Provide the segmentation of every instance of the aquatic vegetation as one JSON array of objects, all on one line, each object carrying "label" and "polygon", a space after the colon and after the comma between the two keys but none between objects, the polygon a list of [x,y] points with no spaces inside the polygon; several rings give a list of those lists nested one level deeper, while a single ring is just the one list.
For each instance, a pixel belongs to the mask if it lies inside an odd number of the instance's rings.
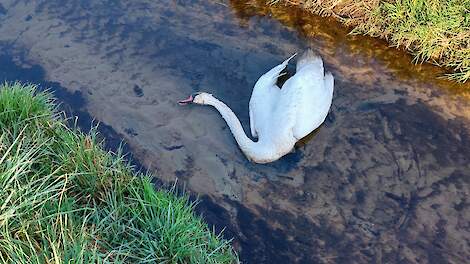
[{"label": "aquatic vegetation", "polygon": [[466,82],[470,77],[470,0],[394,0],[390,1],[380,0],[362,0],[358,1],[350,0],[271,0],[270,3],[284,3],[296,5],[317,14],[324,16],[333,16],[347,25],[353,27],[352,33],[360,33],[385,39],[394,46],[404,48],[414,54],[416,62],[427,61],[443,67],[447,67],[453,70],[447,77],[460,82]]},{"label": "aquatic vegetation", "polygon": [[150,176],[133,172],[132,166],[125,162],[121,153],[114,154],[103,150],[101,141],[97,140],[97,133],[84,134],[77,130],[68,128],[56,110],[51,95],[46,92],[38,92],[34,85],[0,84],[0,263],[183,263],[234,263],[238,262],[229,242],[214,233],[193,211],[195,204],[184,195],[177,195],[176,190],[156,190]]}]

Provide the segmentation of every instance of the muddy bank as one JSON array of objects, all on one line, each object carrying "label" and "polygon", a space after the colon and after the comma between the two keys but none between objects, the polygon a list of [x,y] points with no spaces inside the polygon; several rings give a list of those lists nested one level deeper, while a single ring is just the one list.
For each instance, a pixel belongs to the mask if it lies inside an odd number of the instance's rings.
[{"label": "muddy bank", "polygon": [[[40,1],[33,3],[3,1],[5,12],[0,15],[0,39],[3,53],[8,54],[19,67],[27,68],[36,65],[44,70],[43,79],[60,84],[69,94],[80,93],[84,101],[78,109],[107,124],[126,141],[136,159],[167,182],[177,179],[191,191],[202,196],[205,201],[200,208],[208,221],[220,227],[227,226],[226,236],[234,236],[242,258],[246,263],[308,263],[433,262],[466,262],[469,258],[468,198],[469,193],[470,109],[466,87],[435,78],[438,68],[427,65],[413,66],[410,56],[386,47],[384,42],[350,35],[334,21],[309,15],[298,10],[292,12],[246,5],[241,2],[176,1],[167,3],[140,0],[132,2]],[[326,66],[336,77],[335,94],[331,112],[325,124],[293,153],[272,164],[258,165],[249,163],[238,149],[224,122],[213,109],[200,107],[181,108],[174,102],[194,91],[203,90],[212,93],[232,107],[248,132],[248,103],[252,87],[259,76],[291,54],[310,46],[324,57]]]}]

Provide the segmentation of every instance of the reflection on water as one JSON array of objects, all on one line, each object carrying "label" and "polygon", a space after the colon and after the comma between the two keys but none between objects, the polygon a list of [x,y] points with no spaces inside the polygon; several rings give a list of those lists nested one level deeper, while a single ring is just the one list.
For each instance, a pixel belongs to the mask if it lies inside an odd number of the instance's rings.
[{"label": "reflection on water", "polygon": [[[0,67],[0,79],[14,79],[33,68],[42,70],[41,78],[55,84],[55,91],[63,94],[62,99],[77,93],[84,102],[74,106],[80,117],[89,115],[110,126],[109,133],[121,135],[139,161],[167,182],[175,179],[203,198],[200,209],[207,221],[219,227],[227,226],[226,235],[232,237],[242,259],[248,263],[378,263],[450,262],[463,263],[470,258],[468,220],[470,129],[470,104],[468,98],[468,85],[459,85],[434,77],[444,73],[431,65],[413,65],[409,55],[388,47],[382,41],[351,35],[335,21],[310,15],[295,9],[286,13],[284,8],[263,5],[261,1],[207,1],[201,0],[155,1],[149,0],[121,1],[26,1],[4,0],[0,14],[0,48],[1,62],[12,62],[16,67]],[[271,164],[259,165],[247,162],[218,113],[207,107],[179,107],[175,101],[194,91],[203,90],[212,93],[232,107],[248,132],[248,103],[252,87],[260,75],[292,54],[310,46],[322,55],[326,66],[335,76],[335,94],[331,112],[323,126],[297,145],[296,151]],[[23,79],[37,82],[39,77],[26,75]]]}]

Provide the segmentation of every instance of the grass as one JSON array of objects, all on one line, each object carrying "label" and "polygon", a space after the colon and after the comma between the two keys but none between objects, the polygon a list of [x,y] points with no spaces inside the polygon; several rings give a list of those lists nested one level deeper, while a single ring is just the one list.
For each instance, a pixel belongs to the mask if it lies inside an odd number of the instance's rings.
[{"label": "grass", "polygon": [[176,195],[175,190],[156,190],[149,175],[136,174],[120,153],[114,154],[104,151],[95,132],[85,134],[65,126],[64,121],[57,113],[51,95],[45,92],[38,92],[35,86],[16,83],[0,85],[0,263],[7,263],[234,263],[238,262],[229,242],[209,230],[207,225],[193,213],[194,206],[185,195]]},{"label": "grass", "polygon": [[281,2],[300,6],[314,13],[325,16],[333,16],[347,25],[353,27],[353,33],[360,33],[385,39],[390,42],[393,46],[405,48],[415,56],[415,62],[427,61],[452,70],[446,77],[455,81],[466,82],[470,77],[470,0],[269,0],[272,4]]}]

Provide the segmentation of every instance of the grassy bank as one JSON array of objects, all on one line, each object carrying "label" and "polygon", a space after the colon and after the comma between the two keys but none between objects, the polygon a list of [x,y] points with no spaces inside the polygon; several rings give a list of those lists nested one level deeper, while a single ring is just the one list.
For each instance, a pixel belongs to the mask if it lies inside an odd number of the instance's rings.
[{"label": "grassy bank", "polygon": [[390,42],[393,46],[402,47],[414,54],[416,62],[428,61],[437,65],[449,68],[453,71],[446,76],[449,78],[461,82],[467,81],[470,77],[470,0],[343,0],[267,0],[273,4],[282,3],[299,6],[314,13],[326,16],[333,16],[347,25],[354,28],[353,33],[360,33],[385,39]]},{"label": "grassy bank", "polygon": [[120,154],[115,155],[103,150],[94,133],[86,134],[67,128],[55,109],[49,94],[37,92],[34,86],[24,86],[20,84],[0,84],[0,263],[237,263],[236,258],[229,243],[209,230],[206,224],[193,213],[193,204],[184,197],[177,197],[173,191],[155,190],[148,175],[136,175]]}]

